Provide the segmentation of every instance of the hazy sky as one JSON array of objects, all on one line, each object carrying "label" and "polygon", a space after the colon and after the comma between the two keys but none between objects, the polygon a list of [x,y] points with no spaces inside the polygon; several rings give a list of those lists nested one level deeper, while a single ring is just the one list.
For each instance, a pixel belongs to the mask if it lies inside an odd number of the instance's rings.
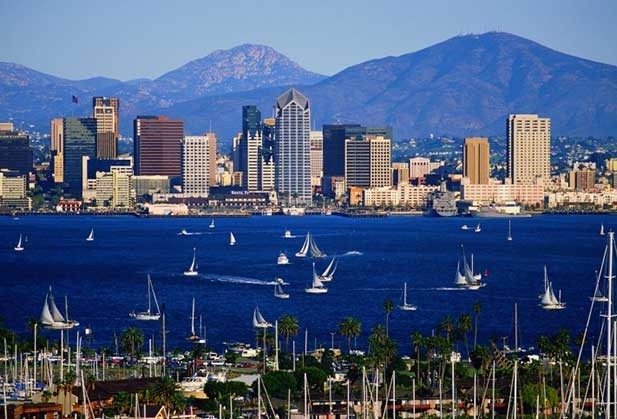
[{"label": "hazy sky", "polygon": [[244,43],[268,44],[309,70],[329,75],[365,60],[413,52],[462,33],[481,33],[494,30],[509,32],[531,39],[557,50],[597,61],[617,65],[617,0],[524,0],[510,1],[488,0],[422,0],[326,0],[300,1],[296,0],[228,1],[80,0],[0,0],[1,27],[0,32],[0,61],[14,62],[65,78],[78,79],[100,75],[125,80],[143,77],[153,78],[218,49],[226,49]]}]

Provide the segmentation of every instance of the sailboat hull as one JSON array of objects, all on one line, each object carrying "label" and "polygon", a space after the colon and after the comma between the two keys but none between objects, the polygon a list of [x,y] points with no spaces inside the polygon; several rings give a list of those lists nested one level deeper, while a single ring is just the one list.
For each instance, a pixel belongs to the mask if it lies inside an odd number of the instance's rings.
[{"label": "sailboat hull", "polygon": [[417,309],[417,307],[410,304],[406,304],[399,306],[399,309],[405,311],[416,311]]},{"label": "sailboat hull", "polygon": [[184,276],[197,276],[198,274],[198,272],[194,271],[185,271],[184,274]]},{"label": "sailboat hull", "polygon": [[289,294],[284,293],[282,294],[275,294],[274,296],[277,298],[284,299],[288,299],[290,298]]},{"label": "sailboat hull", "polygon": [[305,293],[314,294],[323,294],[328,292],[328,289],[324,288],[307,288],[306,290],[305,288]]},{"label": "sailboat hull", "polygon": [[62,330],[71,329],[75,327],[79,326],[79,322],[73,321],[69,321],[67,322],[66,322],[43,323],[43,325],[46,329],[55,330]]},{"label": "sailboat hull", "polygon": [[561,310],[566,308],[565,304],[561,303],[563,304],[549,304],[545,305],[543,304],[539,304],[540,307],[546,310]]},{"label": "sailboat hull", "polygon": [[17,251],[22,251],[25,249],[22,247],[15,247],[14,250]]},{"label": "sailboat hull", "polygon": [[129,313],[129,317],[136,320],[152,321],[161,319],[160,318],[160,314],[152,314],[145,312],[137,313],[131,312],[133,313]]}]

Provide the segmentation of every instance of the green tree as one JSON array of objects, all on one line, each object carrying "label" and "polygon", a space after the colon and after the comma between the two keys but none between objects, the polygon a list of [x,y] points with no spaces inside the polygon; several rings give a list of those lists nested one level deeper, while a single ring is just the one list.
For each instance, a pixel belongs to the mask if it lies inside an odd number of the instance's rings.
[{"label": "green tree", "polygon": [[[295,392],[297,388],[297,384],[296,377],[291,373],[284,371],[273,371],[262,375],[262,379],[265,386],[268,391],[269,395],[275,397],[283,399],[287,399],[288,390]],[[255,381],[252,386],[254,394],[257,394],[257,381]]]},{"label": "green tree", "polygon": [[351,350],[351,340],[352,338],[360,336],[361,332],[361,323],[358,319],[348,316],[339,323],[338,328],[338,333],[342,336],[347,337],[348,349],[349,354]]},{"label": "green tree", "polygon": [[473,304],[472,310],[473,308],[474,318],[474,349],[475,349],[477,345],[478,325],[478,319],[480,314],[482,310],[482,306],[480,302],[478,301]]},{"label": "green tree", "polygon": [[298,334],[299,326],[297,318],[288,314],[284,314],[278,321],[278,326],[279,334],[285,336],[285,350],[288,351],[288,342],[290,336],[295,336]]},{"label": "green tree", "polygon": [[463,313],[465,314],[461,314],[458,320],[457,325],[458,332],[463,335],[466,349],[466,352],[468,359],[470,354],[468,340],[468,333],[472,327],[472,320],[469,314]]},{"label": "green tree", "polygon": [[[542,408],[554,408],[559,406],[559,398],[557,390],[549,386],[544,386],[538,383],[528,383],[523,385],[521,395],[524,407],[525,410],[529,413],[535,411],[537,401],[539,396],[539,403]],[[546,395],[546,401],[544,398]]]},{"label": "green tree", "polygon": [[139,350],[142,346],[144,342],[144,335],[142,330],[134,327],[129,327],[122,333],[121,340],[121,346],[123,351],[128,351],[133,358],[136,354],[136,350]]},{"label": "green tree", "polygon": [[451,343],[451,335],[454,330],[454,321],[451,315],[446,315],[438,325],[437,329],[440,334],[441,332],[445,333],[446,340]]},{"label": "green tree", "polygon": [[382,325],[378,325],[373,328],[369,337],[369,355],[374,366],[384,365],[387,367],[390,361],[397,353],[397,347],[396,342],[388,337]]},{"label": "green tree", "polygon": [[150,395],[153,401],[154,401],[165,406],[170,412],[179,410],[184,407],[185,402],[184,397],[177,384],[171,377],[163,377],[154,384],[150,391]]},{"label": "green tree", "polygon": [[120,391],[113,396],[112,405],[113,412],[118,415],[122,415],[128,413],[129,410],[132,404],[131,401],[131,397],[129,393],[122,391]]},{"label": "green tree", "polygon": [[297,371],[294,374],[296,379],[297,387],[297,391],[302,391],[304,383],[304,374],[306,373],[308,384],[310,389],[317,391],[323,391],[324,384],[326,381],[328,376],[323,370],[317,367],[306,367],[295,370]]},{"label": "green tree", "polygon": [[385,300],[383,304],[384,309],[386,314],[386,336],[389,336],[389,317],[394,308],[394,303],[390,300]]},{"label": "green tree", "polygon": [[422,347],[425,343],[425,339],[421,332],[414,332],[412,335],[412,340],[417,359],[416,364],[416,372],[418,383],[420,383],[420,356]]}]

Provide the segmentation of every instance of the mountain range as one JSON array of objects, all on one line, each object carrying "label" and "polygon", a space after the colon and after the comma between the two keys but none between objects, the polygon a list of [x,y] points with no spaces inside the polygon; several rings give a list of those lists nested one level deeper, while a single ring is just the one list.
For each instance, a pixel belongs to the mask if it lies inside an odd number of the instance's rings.
[{"label": "mountain range", "polygon": [[[232,137],[241,129],[241,105],[256,104],[264,117],[269,116],[276,97],[292,85],[307,96],[311,102],[313,125],[318,128],[325,123],[356,123],[393,126],[395,140],[434,135],[466,136],[471,135],[492,136],[505,134],[505,119],[509,113],[535,113],[552,118],[552,135],[609,136],[617,133],[617,67],[567,55],[515,35],[499,32],[485,34],[458,36],[419,51],[395,57],[386,57],[357,64],[329,77],[308,71],[270,47],[246,44],[227,50],[216,51],[203,58],[190,62],[153,80],[141,79],[124,82],[103,77],[74,81],[51,76],[17,64],[0,62],[0,120],[12,119],[34,125],[36,130],[47,132],[50,119],[58,116],[89,115],[91,96],[115,96],[121,98],[121,133],[132,136],[132,119],[139,114],[160,114],[185,120],[186,134],[199,134],[211,128],[219,134],[224,152]],[[80,97],[80,104],[71,105],[71,95]]]}]

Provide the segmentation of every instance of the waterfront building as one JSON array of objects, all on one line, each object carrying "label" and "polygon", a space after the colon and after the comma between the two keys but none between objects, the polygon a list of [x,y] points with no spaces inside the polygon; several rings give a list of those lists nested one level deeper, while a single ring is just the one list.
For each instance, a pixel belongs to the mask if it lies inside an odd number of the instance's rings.
[{"label": "waterfront building", "polygon": [[579,191],[588,191],[595,188],[596,178],[596,164],[592,162],[573,162],[573,169],[568,174],[568,183],[569,189],[573,189]]},{"label": "waterfront building", "polygon": [[32,171],[32,152],[30,148],[30,137],[25,133],[15,130],[12,123],[6,123],[0,131],[0,169],[16,171],[20,174],[28,175]]},{"label": "waterfront building", "polygon": [[401,184],[409,183],[409,164],[406,162],[392,162],[392,182],[394,186]]},{"label": "waterfront building", "polygon": [[466,138],[463,145],[463,176],[468,177],[471,184],[489,184],[490,168],[489,160],[490,156],[489,143],[487,138],[475,137]]},{"label": "waterfront building", "polygon": [[542,181],[538,179],[535,184],[514,184],[497,182],[497,181],[486,184],[471,184],[469,178],[464,177],[461,181],[461,200],[476,202],[480,204],[487,204],[496,203],[501,204],[513,201],[523,204],[536,205],[542,205],[544,198],[544,189]]},{"label": "waterfront building", "polygon": [[63,176],[66,186],[65,190],[71,194],[74,198],[81,198],[84,185],[87,180],[83,173],[83,158],[87,157],[93,160],[96,156],[96,146],[97,120],[93,118],[63,118],[63,148],[64,172]]},{"label": "waterfront building", "polygon": [[419,157],[409,158],[409,176],[410,180],[424,178],[435,170],[443,166],[445,162],[441,161],[437,162],[431,162],[430,158]]},{"label": "waterfront building", "polygon": [[311,173],[311,187],[321,187],[321,182],[323,174],[323,132],[321,131],[311,130],[310,135],[310,142],[311,146],[310,151]]},{"label": "waterfront building", "polygon": [[210,138],[207,136],[185,136],[182,145],[182,172],[183,194],[196,197],[207,197],[209,189],[210,167],[210,160],[216,160],[210,157]]},{"label": "waterfront building", "polygon": [[[89,202],[95,199],[99,200],[97,189],[98,187],[98,179],[103,175],[114,173],[118,173],[123,175],[132,177],[134,173],[133,161],[132,157],[117,159],[105,159],[91,158],[87,156],[82,156],[82,177],[84,180],[82,186],[82,201]],[[111,202],[110,195],[106,196],[104,200]],[[101,207],[103,204],[103,200],[96,203]]]},{"label": "waterfront building", "polygon": [[31,210],[32,206],[32,200],[27,195],[27,174],[20,174],[16,171],[1,170],[0,173],[0,208],[5,209],[10,209]]},{"label": "waterfront building", "polygon": [[212,132],[204,133],[208,140],[208,185],[211,187],[217,185],[217,138],[216,133]]},{"label": "waterfront building", "polygon": [[377,137],[368,137],[349,139],[345,140],[345,179],[348,187],[376,188],[381,187],[389,187],[392,185],[391,160],[391,140],[378,135]]},{"label": "waterfront building", "polygon": [[154,175],[181,176],[181,143],[184,136],[184,122],[180,120],[172,120],[164,116],[138,116],[134,121],[134,144],[135,174],[140,175]]},{"label": "waterfront building", "polygon": [[565,191],[546,193],[546,205],[548,208],[567,207],[572,205],[579,206],[581,205],[586,206],[602,207],[606,206],[614,208],[617,202],[617,190],[611,189],[597,192],[577,191]]},{"label": "waterfront building", "polygon": [[56,118],[51,120],[51,126],[50,131],[51,135],[50,142],[50,148],[52,160],[53,178],[55,183],[60,184],[64,182],[64,168],[63,139],[63,118]]},{"label": "waterfront building", "polygon": [[150,196],[156,193],[165,194],[169,193],[171,189],[171,182],[169,176],[155,175],[143,175],[139,176],[134,176],[134,183],[137,197]]},{"label": "waterfront building", "polygon": [[536,114],[510,114],[507,121],[507,160],[508,176],[514,185],[519,184],[534,185],[538,177],[548,182],[550,176],[550,146],[551,124],[550,118],[541,118]]},{"label": "waterfront building", "polygon": [[136,194],[132,175],[120,172],[115,170],[110,172],[97,172],[96,177],[96,200],[98,206],[107,206],[113,208],[132,208],[135,206]]},{"label": "waterfront building", "polygon": [[276,113],[275,134],[275,159],[276,163],[275,172],[276,191],[285,202],[302,205],[308,205],[312,202],[310,162],[310,104],[308,99],[298,91],[293,88],[278,97],[275,104]]},{"label": "waterfront building", "polygon": [[117,144],[119,136],[119,99],[112,97],[93,97],[92,104],[93,108],[92,115],[97,121],[97,158],[102,159],[113,159],[117,157]]}]

